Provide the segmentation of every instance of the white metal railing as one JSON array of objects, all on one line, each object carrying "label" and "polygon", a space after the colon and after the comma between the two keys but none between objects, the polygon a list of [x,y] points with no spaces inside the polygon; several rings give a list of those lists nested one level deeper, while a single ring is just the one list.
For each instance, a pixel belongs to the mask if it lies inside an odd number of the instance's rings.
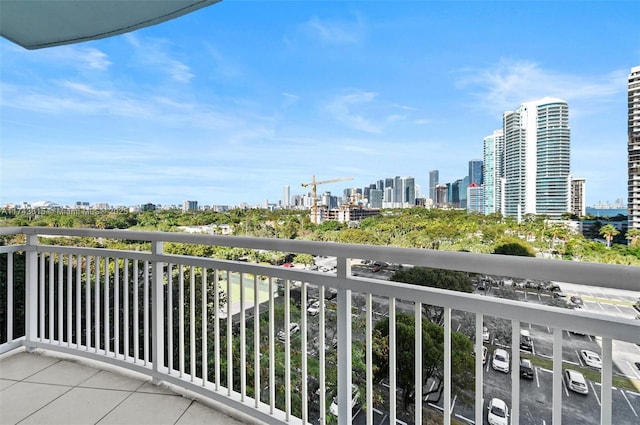
[{"label": "white metal railing", "polygon": [[[463,311],[475,314],[475,374],[474,423],[482,423],[485,413],[483,393],[482,330],[486,315],[510,320],[512,369],[516,370],[521,355],[518,344],[521,322],[549,327],[553,334],[553,424],[562,423],[562,330],[578,331],[602,337],[602,355],[600,423],[612,424],[612,341],[640,343],[640,321],[496,298],[353,276],[350,259],[375,259],[388,262],[493,275],[566,282],[640,292],[640,268],[453,252],[257,238],[192,235],[174,233],[25,227],[0,229],[0,236],[24,235],[26,243],[0,247],[0,254],[8,254],[3,265],[6,275],[5,337],[0,353],[22,346],[59,351],[110,363],[151,376],[156,381],[165,381],[222,402],[267,423],[327,423],[328,391],[336,391],[339,424],[352,422],[353,332],[354,295],[364,296],[364,309],[355,314],[364,318],[365,393],[362,397],[367,424],[373,423],[374,395],[379,389],[372,372],[374,304],[380,300],[389,305],[385,314],[389,319],[389,373],[386,406],[390,424],[399,416],[396,398],[396,313],[399,303],[412,308],[415,319],[415,387],[423,388],[421,322],[423,304],[444,308],[444,377],[443,406],[451,406],[454,399],[451,370],[452,312]],[[172,255],[163,251],[165,242],[245,248],[336,257],[336,272],[328,273],[198,257]],[[37,238],[44,235],[134,240],[152,243],[148,252],[47,245]],[[16,296],[15,253],[25,253],[25,286],[24,317],[14,315],[22,301]],[[516,372],[511,374],[511,424],[520,424],[520,377]],[[312,290],[319,302],[317,344],[309,340],[312,322],[305,306]],[[416,393],[414,423],[423,423],[423,400]],[[329,364],[328,355],[334,349],[327,335],[337,332],[336,364]],[[300,288],[299,313],[292,311],[294,286]],[[337,292],[335,306],[324,299],[329,290]],[[17,322],[24,322],[24,336],[12,333]],[[451,407],[443,409],[445,424],[451,424]],[[311,373],[310,361],[318,364],[317,375]],[[283,309],[282,323],[275,314]],[[307,353],[315,345],[319,352]],[[317,389],[309,392],[311,381]],[[313,413],[312,402],[319,406]],[[330,325],[335,310],[335,323]]]}]

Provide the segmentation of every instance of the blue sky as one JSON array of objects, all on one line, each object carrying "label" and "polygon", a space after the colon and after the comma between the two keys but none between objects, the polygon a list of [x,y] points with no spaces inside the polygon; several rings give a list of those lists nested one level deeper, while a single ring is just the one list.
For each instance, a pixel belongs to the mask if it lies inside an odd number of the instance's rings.
[{"label": "blue sky", "polygon": [[[428,192],[428,170],[439,169],[442,183],[466,176],[469,160],[482,157],[482,139],[501,126],[502,111],[516,109],[520,103],[547,96],[560,97],[569,103],[572,134],[572,175],[587,178],[587,204],[627,197],[627,77],[631,68],[640,64],[640,1],[566,1],[562,2],[454,1],[226,1],[163,24],[104,40],[29,52],[1,38],[0,43],[0,174],[0,204],[48,200],[65,205],[80,201],[128,205],[147,203],[178,204],[188,198],[202,205],[275,202],[281,199],[284,185],[290,185],[292,194],[304,193],[299,184],[318,178],[355,177],[347,186],[362,187],[384,177],[413,176],[424,192]],[[334,183],[318,187],[340,195],[346,183]]]}]

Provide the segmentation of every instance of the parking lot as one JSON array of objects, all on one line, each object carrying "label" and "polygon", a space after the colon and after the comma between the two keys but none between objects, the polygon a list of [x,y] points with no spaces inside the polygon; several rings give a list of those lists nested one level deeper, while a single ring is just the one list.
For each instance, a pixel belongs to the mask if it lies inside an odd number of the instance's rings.
[{"label": "parking lot", "polygon": [[[552,384],[553,329],[535,324],[521,323],[521,329],[529,330],[533,344],[531,353],[521,351],[522,355],[532,355],[543,360],[534,363],[548,363],[549,367],[534,366],[534,379],[520,379],[520,424],[539,424],[544,425],[551,424],[553,391]],[[595,291],[591,288],[560,283],[566,301],[571,296],[579,296],[583,301],[582,309],[621,318],[633,319],[638,313],[631,305],[640,294],[627,293],[610,290]],[[566,424],[600,424],[601,389],[599,383],[587,379],[588,394],[582,395],[569,390],[563,378],[562,422]],[[486,407],[491,398],[501,398],[511,407],[511,373],[498,372],[491,368],[491,356],[496,345],[502,342],[509,346],[511,341],[496,341],[491,334],[489,344],[489,355],[484,371],[484,414],[483,423],[487,423]],[[580,350],[588,350],[601,354],[601,340],[597,337],[563,330],[562,356],[564,369],[583,369],[587,367],[580,356]],[[640,423],[640,388],[633,390],[614,387],[612,391],[613,423],[620,425],[634,425]],[[613,341],[613,377],[628,378],[640,386],[640,372],[634,364],[640,361],[640,346],[625,342]],[[365,265],[354,265],[351,272],[357,276],[387,279],[393,274],[393,270]],[[464,422],[473,423],[474,411],[473,402],[463,402],[455,396],[452,412],[455,417]],[[550,292],[514,288],[518,299],[529,302],[544,303],[554,295]],[[375,319],[388,315],[388,301],[384,299],[374,299],[373,309]],[[381,408],[374,411],[374,424],[389,424],[388,414]],[[413,311],[413,302],[398,300],[396,306],[398,310]],[[454,311],[452,317],[454,330],[460,325],[461,313]],[[354,418],[354,423],[364,423],[365,414],[361,411]],[[426,402],[424,407],[442,410],[442,400],[439,406]],[[492,297],[494,288],[489,287],[479,292]],[[353,307],[359,307],[358,294],[354,294]],[[411,419],[399,413],[399,417],[410,423]],[[484,317],[488,322],[492,318]]]}]

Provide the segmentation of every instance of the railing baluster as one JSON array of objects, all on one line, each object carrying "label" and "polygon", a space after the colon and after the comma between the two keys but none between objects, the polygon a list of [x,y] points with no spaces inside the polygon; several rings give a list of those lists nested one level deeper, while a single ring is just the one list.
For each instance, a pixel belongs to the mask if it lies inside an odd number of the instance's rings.
[{"label": "railing baluster", "polygon": [[451,388],[452,377],[451,376],[451,355],[452,351],[451,346],[451,307],[444,307],[444,404],[443,402],[444,410],[444,425],[450,425],[451,421],[451,412],[452,408],[451,395],[452,395]]},{"label": "railing baluster", "polygon": [[143,327],[144,361],[145,367],[149,362],[149,316],[150,312],[149,307],[149,263],[146,259],[143,264],[144,266],[144,270],[143,274],[144,278],[143,285]]},{"label": "railing baluster", "polygon": [[114,357],[117,357],[120,352],[120,307],[121,303],[120,298],[120,259],[114,256],[114,338]]},{"label": "railing baluster", "polygon": [[13,284],[14,286],[13,271],[13,253],[7,253],[7,277],[6,275],[7,283],[7,330],[6,328],[7,336],[7,342],[11,342],[13,339],[13,324],[14,306],[14,302],[13,295],[14,291]]},{"label": "railing baluster", "polygon": [[184,322],[184,268],[181,263],[179,266],[179,323],[178,333],[179,331],[179,376],[182,378],[184,374],[185,363],[184,330],[185,325]]},{"label": "railing baluster", "polygon": [[[239,323],[240,331],[240,365],[246,365],[246,331],[245,300],[244,273],[240,273],[239,279],[240,291],[240,325]],[[246,389],[246,367],[240,366],[240,397],[241,401],[245,401]]]},{"label": "railing baluster", "polygon": [[49,254],[48,268],[49,266],[48,287],[48,342],[52,344],[55,338],[54,331],[54,320],[55,312],[54,299],[55,277],[54,268],[55,258],[55,254]]},{"label": "railing baluster", "polygon": [[86,255],[85,272],[85,330],[84,328],[85,336],[85,350],[89,351],[91,344],[92,339],[91,320],[92,311],[91,304],[91,263],[92,257]]},{"label": "railing baluster", "polygon": [[219,317],[221,312],[220,309],[220,302],[219,293],[220,289],[219,282],[219,276],[218,269],[214,269],[214,307],[215,311],[214,322],[214,334],[215,356],[215,390],[219,392],[220,376],[220,338]]},{"label": "railing baluster", "polygon": [[110,318],[110,303],[109,298],[110,294],[109,267],[109,257],[105,257],[104,260],[105,275],[104,278],[104,340],[104,351],[106,356],[109,352],[110,348],[110,329],[111,325]]},{"label": "railing baluster", "polygon": [[415,369],[414,392],[415,414],[414,421],[416,425],[422,425],[422,303],[416,302],[414,306],[415,336]]},{"label": "railing baluster", "polygon": [[275,333],[274,326],[275,320],[274,292],[273,277],[269,277],[269,319],[268,323],[269,341],[269,398],[270,414],[273,414],[275,410],[275,338]]},{"label": "railing baluster", "polygon": [[95,261],[95,269],[96,271],[95,276],[94,299],[94,315],[95,329],[94,335],[95,339],[94,344],[94,350],[97,354],[100,348],[100,310],[100,271],[101,257],[96,256]]},{"label": "railing baluster", "polygon": [[202,282],[201,295],[202,299],[201,316],[201,352],[202,374],[202,385],[205,386],[208,380],[208,335],[207,331],[208,313],[208,302],[207,279],[207,268],[202,268]]},{"label": "railing baluster", "polygon": [[520,351],[519,347],[520,341],[520,320],[512,320],[512,344],[511,342],[512,349],[511,370],[512,392],[511,421],[511,425],[519,425],[520,387]]},{"label": "railing baluster", "polygon": [[193,266],[191,266],[190,271],[190,287],[189,291],[190,299],[189,303],[190,311],[190,327],[189,325],[190,333],[190,366],[189,371],[190,377],[190,381],[193,382],[196,376],[196,345],[195,334],[196,336],[195,327],[195,280],[196,268]]},{"label": "railing baluster", "polygon": [[[389,300],[389,408],[390,424],[396,424],[396,395],[397,391],[396,386],[396,370],[397,366],[396,357],[396,309],[395,307],[396,299],[391,297]],[[345,400],[347,399],[340,398],[343,405]]]},{"label": "railing baluster", "polygon": [[75,322],[76,344],[76,348],[79,349],[82,343],[82,336],[81,319],[82,315],[81,304],[81,290],[82,286],[81,282],[82,262],[82,256],[77,254],[76,261],[76,269],[75,290],[76,298],[75,307],[76,315]]},{"label": "railing baluster", "polygon": [[[484,348],[483,339],[484,315],[478,312],[475,316],[475,423],[479,424],[483,422],[484,407],[483,402],[483,382],[484,377],[483,352]],[[489,357],[487,353],[487,362]]]},{"label": "railing baluster", "polygon": [[71,347],[72,337],[72,306],[73,308],[72,299],[72,273],[73,269],[72,265],[73,261],[73,257],[70,253],[67,256],[68,267],[67,268],[67,280],[66,315],[66,337],[67,347]]},{"label": "railing baluster", "polygon": [[553,331],[553,387],[552,391],[553,397],[552,420],[553,425],[561,425],[562,415],[562,378],[563,380],[562,371],[562,329],[554,328]]},{"label": "railing baluster", "polygon": [[129,309],[129,260],[124,257],[124,271],[123,269],[124,287],[123,291],[124,293],[124,325],[123,333],[124,357],[125,361],[129,359],[130,354],[129,347],[130,334],[129,323],[130,314]]},{"label": "railing baluster", "polygon": [[64,307],[64,277],[64,258],[63,254],[58,254],[58,283],[57,312],[57,341],[58,345],[61,345],[63,338],[63,327],[64,323],[63,319]]},{"label": "railing baluster", "polygon": [[373,425],[373,374],[372,341],[373,329],[372,316],[373,310],[371,293],[366,293],[366,330],[365,332],[366,336],[365,340],[366,350],[366,406],[368,406],[367,410],[366,425]]},{"label": "railing baluster", "polygon": [[325,285],[319,285],[319,327],[318,334],[319,342],[318,340],[319,352],[319,382],[320,396],[319,394],[320,425],[325,425],[326,421],[326,412],[327,408],[326,403],[326,380],[325,363],[326,359],[325,348],[325,336],[326,329],[325,324],[326,320],[325,305]]},{"label": "railing baluster", "polygon": [[258,281],[258,275],[254,275],[254,306],[253,311],[254,319],[253,323],[254,331],[254,343],[253,341],[254,349],[254,399],[255,401],[254,406],[258,408],[260,400],[261,389],[260,386],[260,353],[261,355],[260,346],[260,297]]},{"label": "railing baluster", "polygon": [[301,411],[302,415],[301,419],[305,425],[308,421],[308,398],[307,394],[308,390],[307,377],[307,282],[301,282],[301,301],[300,324],[301,346],[301,398],[302,404]]},{"label": "railing baluster", "polygon": [[[352,301],[351,290],[340,288],[337,293],[337,317],[338,339],[337,356],[338,360],[337,371],[338,380],[337,384],[338,388],[338,418],[344,418],[347,425],[351,425],[352,421],[352,409],[351,405],[352,395]],[[349,259],[344,257],[338,257],[336,265],[337,267],[337,276],[344,279],[351,276]],[[395,410],[392,419],[391,423],[395,424]]]},{"label": "railing baluster", "polygon": [[[156,257],[163,254],[163,242],[156,241],[152,243],[152,254],[154,258],[151,265],[152,269],[152,286],[151,290],[152,304],[152,311],[150,312],[145,309],[145,318],[151,315],[152,321],[152,365],[154,372],[159,374],[165,367],[164,357],[165,353],[165,345],[164,341],[165,325],[164,293],[163,270],[163,263]],[[146,271],[150,267],[146,264]]]},{"label": "railing baluster", "polygon": [[289,421],[291,413],[291,357],[290,334],[290,283],[289,279],[286,279],[284,293],[285,297],[284,304],[284,321],[285,349],[285,410],[286,420]]},{"label": "railing baluster", "polygon": [[46,283],[45,274],[45,253],[40,253],[39,258],[39,293],[40,291],[39,302],[40,307],[39,310],[39,339],[42,343],[45,340],[46,336],[45,319],[46,315],[45,304],[45,287]]},{"label": "railing baluster", "polygon": [[140,359],[139,342],[140,338],[139,315],[139,263],[137,259],[133,259],[133,330],[132,328],[133,335],[133,358],[135,364]]},{"label": "railing baluster", "polygon": [[39,279],[39,273],[43,268],[43,263],[38,269],[38,253],[35,248],[38,242],[37,235],[26,235],[25,264],[25,292],[25,316],[26,321],[25,326],[25,332],[26,346],[28,353],[34,350],[33,345],[39,337],[38,332],[38,325],[40,320],[38,315],[43,316],[42,307],[38,311],[38,296],[39,290],[38,285]]},{"label": "railing baluster", "polygon": [[601,381],[601,424],[608,425],[612,424],[612,367],[613,363],[612,354],[612,339],[604,337],[602,339],[602,358]]},{"label": "railing baluster", "polygon": [[230,271],[226,269],[227,310],[226,320],[227,330],[226,347],[227,351],[226,355],[227,359],[227,395],[230,396],[233,389],[233,375],[232,371],[233,361],[232,352],[233,348],[232,333],[232,309],[231,305],[232,301],[232,292]]},{"label": "railing baluster", "polygon": [[167,349],[168,357],[167,361],[168,367],[168,373],[171,374],[174,372],[174,367],[173,363],[174,351],[173,347],[174,343],[173,338],[173,281],[172,277],[173,273],[173,264],[169,263],[167,266],[167,332]]}]

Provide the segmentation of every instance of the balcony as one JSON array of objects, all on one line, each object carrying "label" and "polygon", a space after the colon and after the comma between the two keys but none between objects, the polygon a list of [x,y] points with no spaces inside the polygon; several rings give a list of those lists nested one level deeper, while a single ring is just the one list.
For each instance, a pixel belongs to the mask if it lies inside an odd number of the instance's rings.
[{"label": "balcony", "polygon": [[[0,355],[22,350],[73,357],[101,369],[136,374],[160,388],[173,388],[243,415],[248,419],[272,424],[329,423],[487,423],[489,402],[497,396],[507,404],[509,424],[637,423],[640,413],[640,370],[634,370],[634,361],[640,362],[640,320],[633,320],[631,304],[640,296],[640,268],[490,255],[361,245],[173,233],[24,227],[0,229],[0,235],[13,242],[1,247]],[[418,266],[498,277],[504,285],[526,282],[559,282],[564,292],[591,294],[584,301],[602,309],[565,309],[536,302],[550,294],[526,287],[514,288],[515,299],[497,298],[478,288],[471,294],[389,281],[385,264],[408,269]],[[206,248],[213,246],[311,255],[333,265],[325,271],[210,258]],[[137,251],[76,246],[74,237],[93,241],[97,247],[103,239],[137,242]],[[564,375],[568,368],[585,371],[587,396],[572,391]],[[488,368],[495,349],[504,349],[508,355],[509,374]],[[582,346],[598,353],[602,361],[601,369],[590,368],[578,354]],[[522,380],[518,371],[521,357],[533,360],[534,380]],[[470,366],[461,369],[459,346],[469,346],[475,355]],[[507,323],[500,338],[483,335],[488,323]],[[531,352],[520,350],[520,330],[528,330],[534,346]],[[185,244],[203,256],[174,255],[176,244]],[[436,326],[424,320],[427,311],[437,311],[440,318]],[[614,292],[626,301],[606,303],[604,297]],[[378,324],[388,320],[387,333],[382,338]],[[362,260],[374,260],[383,266],[361,265]],[[422,397],[412,395],[408,388],[422,389]],[[380,357],[386,360],[387,369],[380,371]],[[25,353],[0,360],[3,365]],[[466,319],[470,332],[460,333]],[[50,236],[66,243],[50,244]],[[407,322],[412,340],[407,342]],[[433,387],[442,389],[429,395]]]}]

